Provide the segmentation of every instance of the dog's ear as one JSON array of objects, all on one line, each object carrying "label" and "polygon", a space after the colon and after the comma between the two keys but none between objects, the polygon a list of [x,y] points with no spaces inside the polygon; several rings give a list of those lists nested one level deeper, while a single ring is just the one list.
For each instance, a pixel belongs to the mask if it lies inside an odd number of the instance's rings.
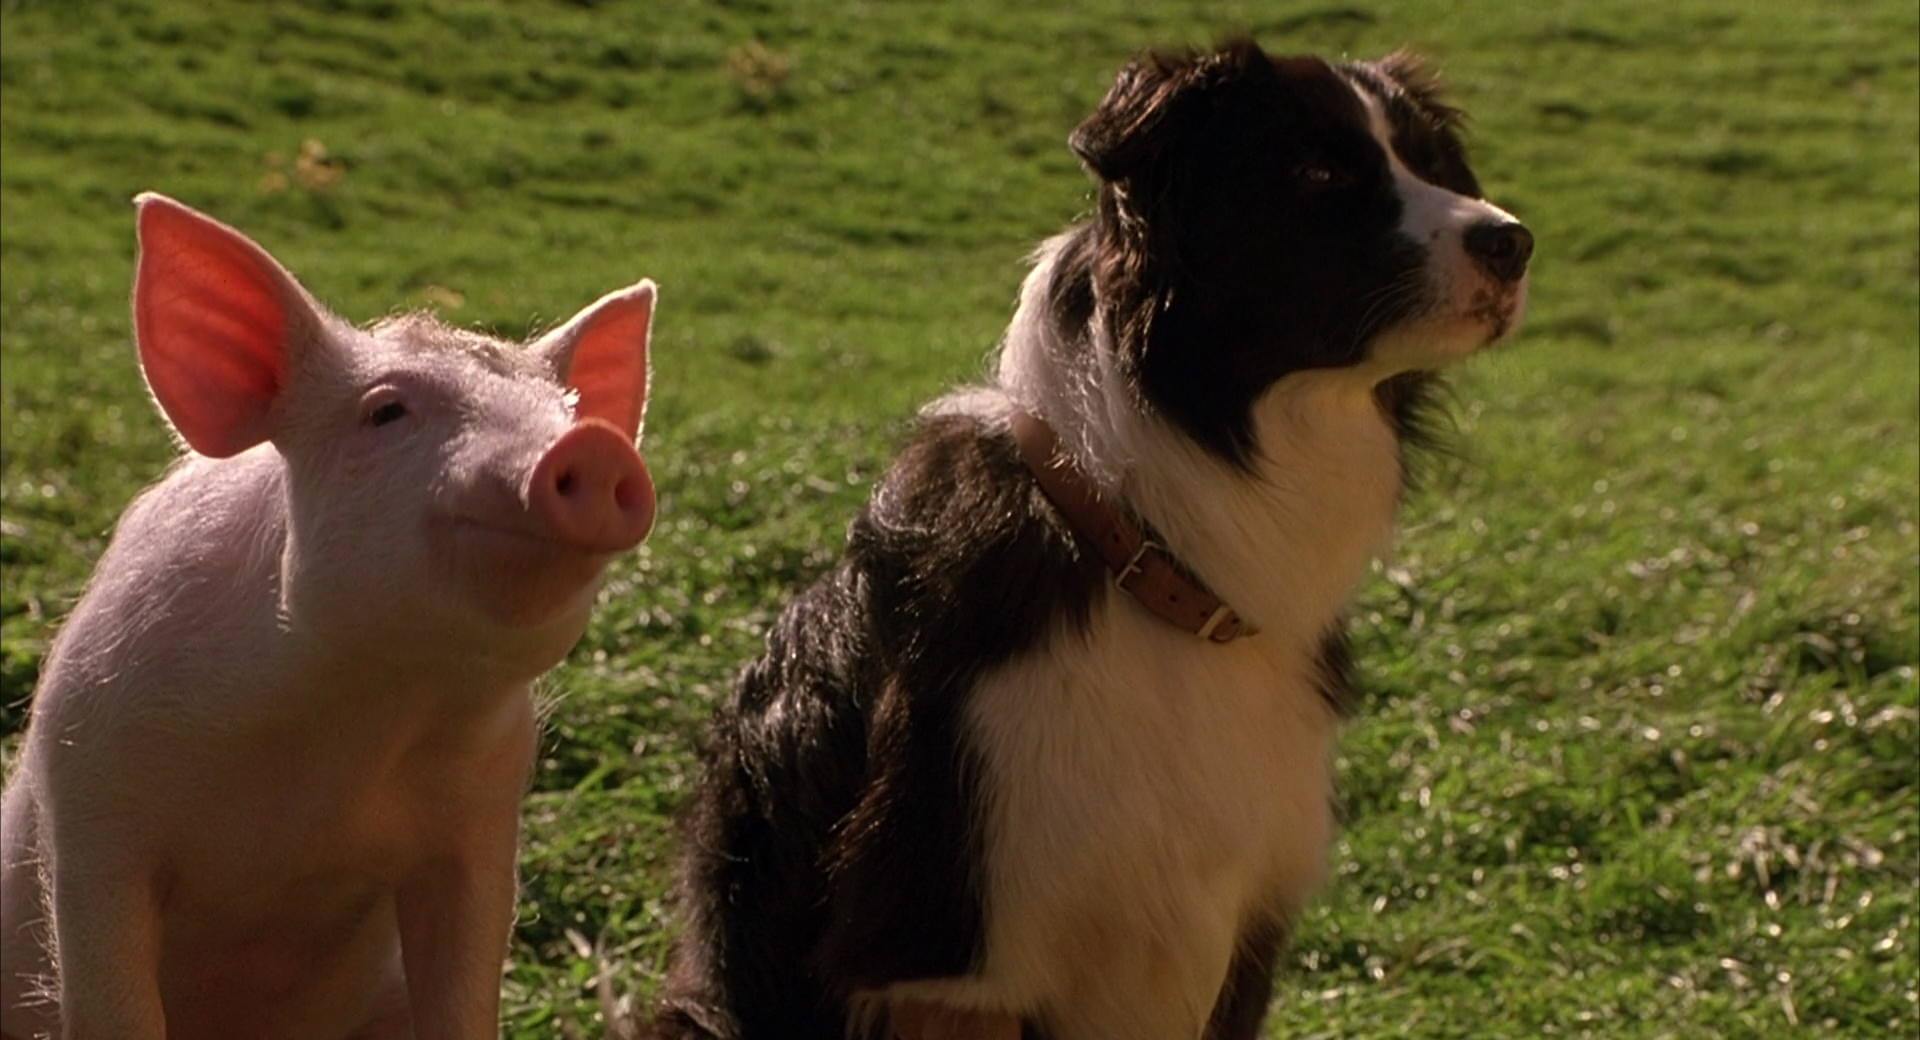
[{"label": "dog's ear", "polygon": [[1425,57],[1411,50],[1399,49],[1371,63],[1373,68],[1399,85],[1409,98],[1421,107],[1437,126],[1446,129],[1457,129],[1465,122],[1464,112],[1445,100],[1446,89],[1443,78]]},{"label": "dog's ear", "polygon": [[1161,155],[1177,139],[1180,126],[1191,118],[1216,86],[1255,71],[1271,72],[1271,62],[1252,40],[1238,39],[1205,56],[1151,52],[1140,55],[1122,69],[1099,106],[1069,137],[1069,147],[1091,172],[1107,182],[1123,180]]},{"label": "dog's ear", "polygon": [[1069,147],[1093,174],[1107,181],[1118,181],[1164,147],[1163,130],[1175,96],[1186,79],[1190,62],[1170,61],[1158,54],[1145,54],[1126,64],[1095,111],[1074,130],[1069,139]]},{"label": "dog's ear", "polygon": [[1427,180],[1470,197],[1483,197],[1482,189],[1469,164],[1464,138],[1467,121],[1464,111],[1447,102],[1444,82],[1436,70],[1422,56],[1404,49],[1363,65],[1398,86],[1419,117],[1411,130],[1395,143],[1404,160]]}]

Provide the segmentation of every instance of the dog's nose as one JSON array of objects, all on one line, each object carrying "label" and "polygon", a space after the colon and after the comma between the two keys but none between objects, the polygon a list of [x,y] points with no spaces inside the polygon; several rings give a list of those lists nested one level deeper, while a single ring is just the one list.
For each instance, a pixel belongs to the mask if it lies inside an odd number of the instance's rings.
[{"label": "dog's nose", "polygon": [[1533,235],[1521,224],[1514,221],[1486,221],[1469,226],[1464,232],[1463,245],[1476,264],[1489,274],[1502,281],[1517,281],[1525,272],[1534,247]]}]

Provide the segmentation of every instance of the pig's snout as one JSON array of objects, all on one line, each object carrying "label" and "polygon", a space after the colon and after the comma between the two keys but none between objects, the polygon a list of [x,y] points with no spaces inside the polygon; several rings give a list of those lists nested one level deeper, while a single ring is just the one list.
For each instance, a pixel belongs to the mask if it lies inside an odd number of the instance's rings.
[{"label": "pig's snout", "polygon": [[535,464],[529,496],[531,511],[560,540],[597,552],[621,552],[636,545],[649,533],[655,510],[655,492],[650,476],[633,444],[611,424],[599,419],[586,419],[564,432]]}]

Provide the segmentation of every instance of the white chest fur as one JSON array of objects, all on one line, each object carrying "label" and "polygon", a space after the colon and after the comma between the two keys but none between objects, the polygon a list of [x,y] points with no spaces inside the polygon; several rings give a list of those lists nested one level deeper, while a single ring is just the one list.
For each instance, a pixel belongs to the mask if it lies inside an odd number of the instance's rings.
[{"label": "white chest fur", "polygon": [[1249,912],[1296,907],[1319,882],[1331,824],[1329,763],[1337,722],[1316,691],[1312,651],[1263,636],[1224,646],[1206,644],[1127,602],[1114,599],[1087,640],[1071,635],[997,673],[975,691],[967,718],[985,762],[988,944],[977,997],[1010,1009],[1051,1012],[1059,1036],[1194,1036],[1205,1021]]},{"label": "white chest fur", "polygon": [[1282,382],[1259,407],[1261,444],[1270,449],[1252,474],[1229,472],[1165,427],[1110,428],[1107,442],[1125,454],[1126,495],[1208,582],[1262,631],[1254,637],[1216,646],[1168,625],[1111,587],[1086,631],[1063,629],[1046,645],[987,675],[970,698],[965,722],[984,765],[987,955],[977,976],[897,987],[895,994],[1044,1016],[1057,1037],[1194,1037],[1203,1029],[1250,914],[1295,911],[1320,882],[1333,829],[1331,759],[1339,722],[1322,697],[1317,648],[1389,532],[1400,483],[1394,441],[1364,385],[1349,371],[1340,376],[1303,373]]}]

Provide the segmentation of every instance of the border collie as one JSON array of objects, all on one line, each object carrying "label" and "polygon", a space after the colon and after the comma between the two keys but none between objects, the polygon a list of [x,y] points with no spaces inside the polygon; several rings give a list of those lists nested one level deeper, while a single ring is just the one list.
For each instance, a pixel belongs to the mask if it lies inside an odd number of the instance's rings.
[{"label": "border collie", "polygon": [[[1069,144],[1098,182],[1095,214],[1039,246],[990,383],[935,401],[851,528],[843,561],[788,605],[716,722],[701,787],[687,815],[680,899],[684,921],[655,1027],[664,1037],[831,1038],[919,1032],[1100,1040],[1255,1036],[1287,924],[1322,880],[1334,823],[1331,757],[1353,686],[1342,612],[1373,558],[1386,549],[1436,370],[1510,333],[1523,311],[1531,234],[1483,197],[1460,140],[1461,114],[1439,98],[1435,78],[1408,55],[1338,65],[1233,42],[1210,54],[1147,54],[1127,66]],[[1231,628],[1181,623],[1129,582],[1148,549],[1161,562],[1157,587],[1223,604]],[[1147,532],[1124,566],[1096,540],[1106,530]],[[1041,429],[1046,459],[1036,465],[1023,427]]]}]

